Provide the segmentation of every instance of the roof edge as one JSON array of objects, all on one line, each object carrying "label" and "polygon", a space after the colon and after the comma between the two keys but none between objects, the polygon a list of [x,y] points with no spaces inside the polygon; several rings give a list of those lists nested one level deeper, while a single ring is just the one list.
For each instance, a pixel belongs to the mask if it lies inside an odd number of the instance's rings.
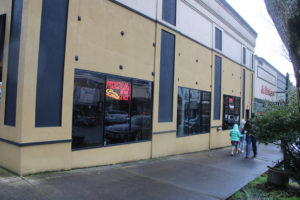
[{"label": "roof edge", "polygon": [[229,11],[237,17],[240,21],[241,22],[246,26],[251,33],[252,33],[257,37],[258,35],[256,31],[245,21],[233,7],[225,0],[219,0],[219,2],[221,2],[224,6],[228,8]]}]

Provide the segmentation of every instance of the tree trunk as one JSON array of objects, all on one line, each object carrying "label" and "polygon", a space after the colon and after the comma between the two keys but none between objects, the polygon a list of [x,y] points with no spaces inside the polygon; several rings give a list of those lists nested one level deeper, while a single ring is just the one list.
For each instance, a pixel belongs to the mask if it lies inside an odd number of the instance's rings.
[{"label": "tree trunk", "polygon": [[299,16],[300,8],[300,0],[264,0],[267,9],[270,16],[271,17],[278,32],[289,54],[290,59],[293,65],[294,72],[295,72],[297,92],[298,102],[298,107],[300,112],[300,27],[300,14]]}]

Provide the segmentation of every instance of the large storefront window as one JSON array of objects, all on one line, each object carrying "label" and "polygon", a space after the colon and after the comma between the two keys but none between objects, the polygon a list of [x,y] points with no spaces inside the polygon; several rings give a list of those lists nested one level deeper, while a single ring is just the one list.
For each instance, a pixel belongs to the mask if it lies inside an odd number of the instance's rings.
[{"label": "large storefront window", "polygon": [[[132,79],[81,70],[75,70],[75,76],[73,118],[73,135],[72,149],[88,147],[99,147],[114,144],[133,142],[145,140],[151,140],[152,132],[152,82]],[[77,99],[83,98],[86,107],[81,106]],[[89,88],[82,92],[77,92],[77,90],[82,90],[82,87]],[[78,98],[78,93],[82,96]]]},{"label": "large storefront window", "polygon": [[73,112],[72,144],[72,148],[77,148],[95,146],[103,146],[104,142],[103,133],[103,107],[104,95],[105,77],[95,73],[76,70],[75,75],[74,89]]},{"label": "large storefront window", "polygon": [[177,120],[177,135],[178,137],[191,135],[209,132],[210,126],[211,96],[210,92],[207,92],[188,88],[178,87],[178,97]]},{"label": "large storefront window", "polygon": [[223,130],[225,130],[232,129],[234,124],[239,124],[240,122],[240,97],[236,97],[232,96],[224,95],[223,104]]}]

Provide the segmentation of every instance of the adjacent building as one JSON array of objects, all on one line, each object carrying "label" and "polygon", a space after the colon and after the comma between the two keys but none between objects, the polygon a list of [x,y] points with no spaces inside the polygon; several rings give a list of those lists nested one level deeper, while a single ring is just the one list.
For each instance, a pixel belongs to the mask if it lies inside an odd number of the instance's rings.
[{"label": "adjacent building", "polygon": [[[286,77],[267,61],[263,58],[256,55],[254,57],[254,71],[255,77],[254,84],[255,88],[254,103],[254,113],[258,113],[264,110],[267,102],[271,102],[275,103],[284,102],[286,98]],[[290,86],[292,84],[288,81]]]},{"label": "adjacent building", "polygon": [[224,147],[230,144],[229,131],[235,123],[250,117],[253,98],[253,55],[257,34],[225,0],[86,0],[82,1],[70,0],[0,0],[0,17],[5,23],[4,30],[1,36],[3,40],[3,87],[0,115],[0,165],[19,174],[26,174],[52,170],[63,170],[82,167],[111,164]]}]

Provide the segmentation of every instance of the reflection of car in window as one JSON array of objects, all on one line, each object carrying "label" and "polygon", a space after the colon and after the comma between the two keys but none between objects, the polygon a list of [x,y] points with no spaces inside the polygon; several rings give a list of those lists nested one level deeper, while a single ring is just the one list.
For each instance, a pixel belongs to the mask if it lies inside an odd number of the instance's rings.
[{"label": "reflection of car in window", "polygon": [[129,114],[127,112],[123,111],[122,111],[112,110],[114,111],[109,111],[105,113],[105,121],[109,124],[123,123],[128,122],[129,118]]},{"label": "reflection of car in window", "polygon": [[[151,116],[143,115],[136,115],[131,117],[131,125],[128,123],[116,124],[108,126],[105,129],[105,138],[112,141],[130,141],[134,140],[138,137],[143,137],[138,135],[140,131],[141,132],[147,132],[151,131]],[[130,129],[130,133],[128,138],[129,129]],[[143,139],[144,138],[137,138],[139,139]]]}]

